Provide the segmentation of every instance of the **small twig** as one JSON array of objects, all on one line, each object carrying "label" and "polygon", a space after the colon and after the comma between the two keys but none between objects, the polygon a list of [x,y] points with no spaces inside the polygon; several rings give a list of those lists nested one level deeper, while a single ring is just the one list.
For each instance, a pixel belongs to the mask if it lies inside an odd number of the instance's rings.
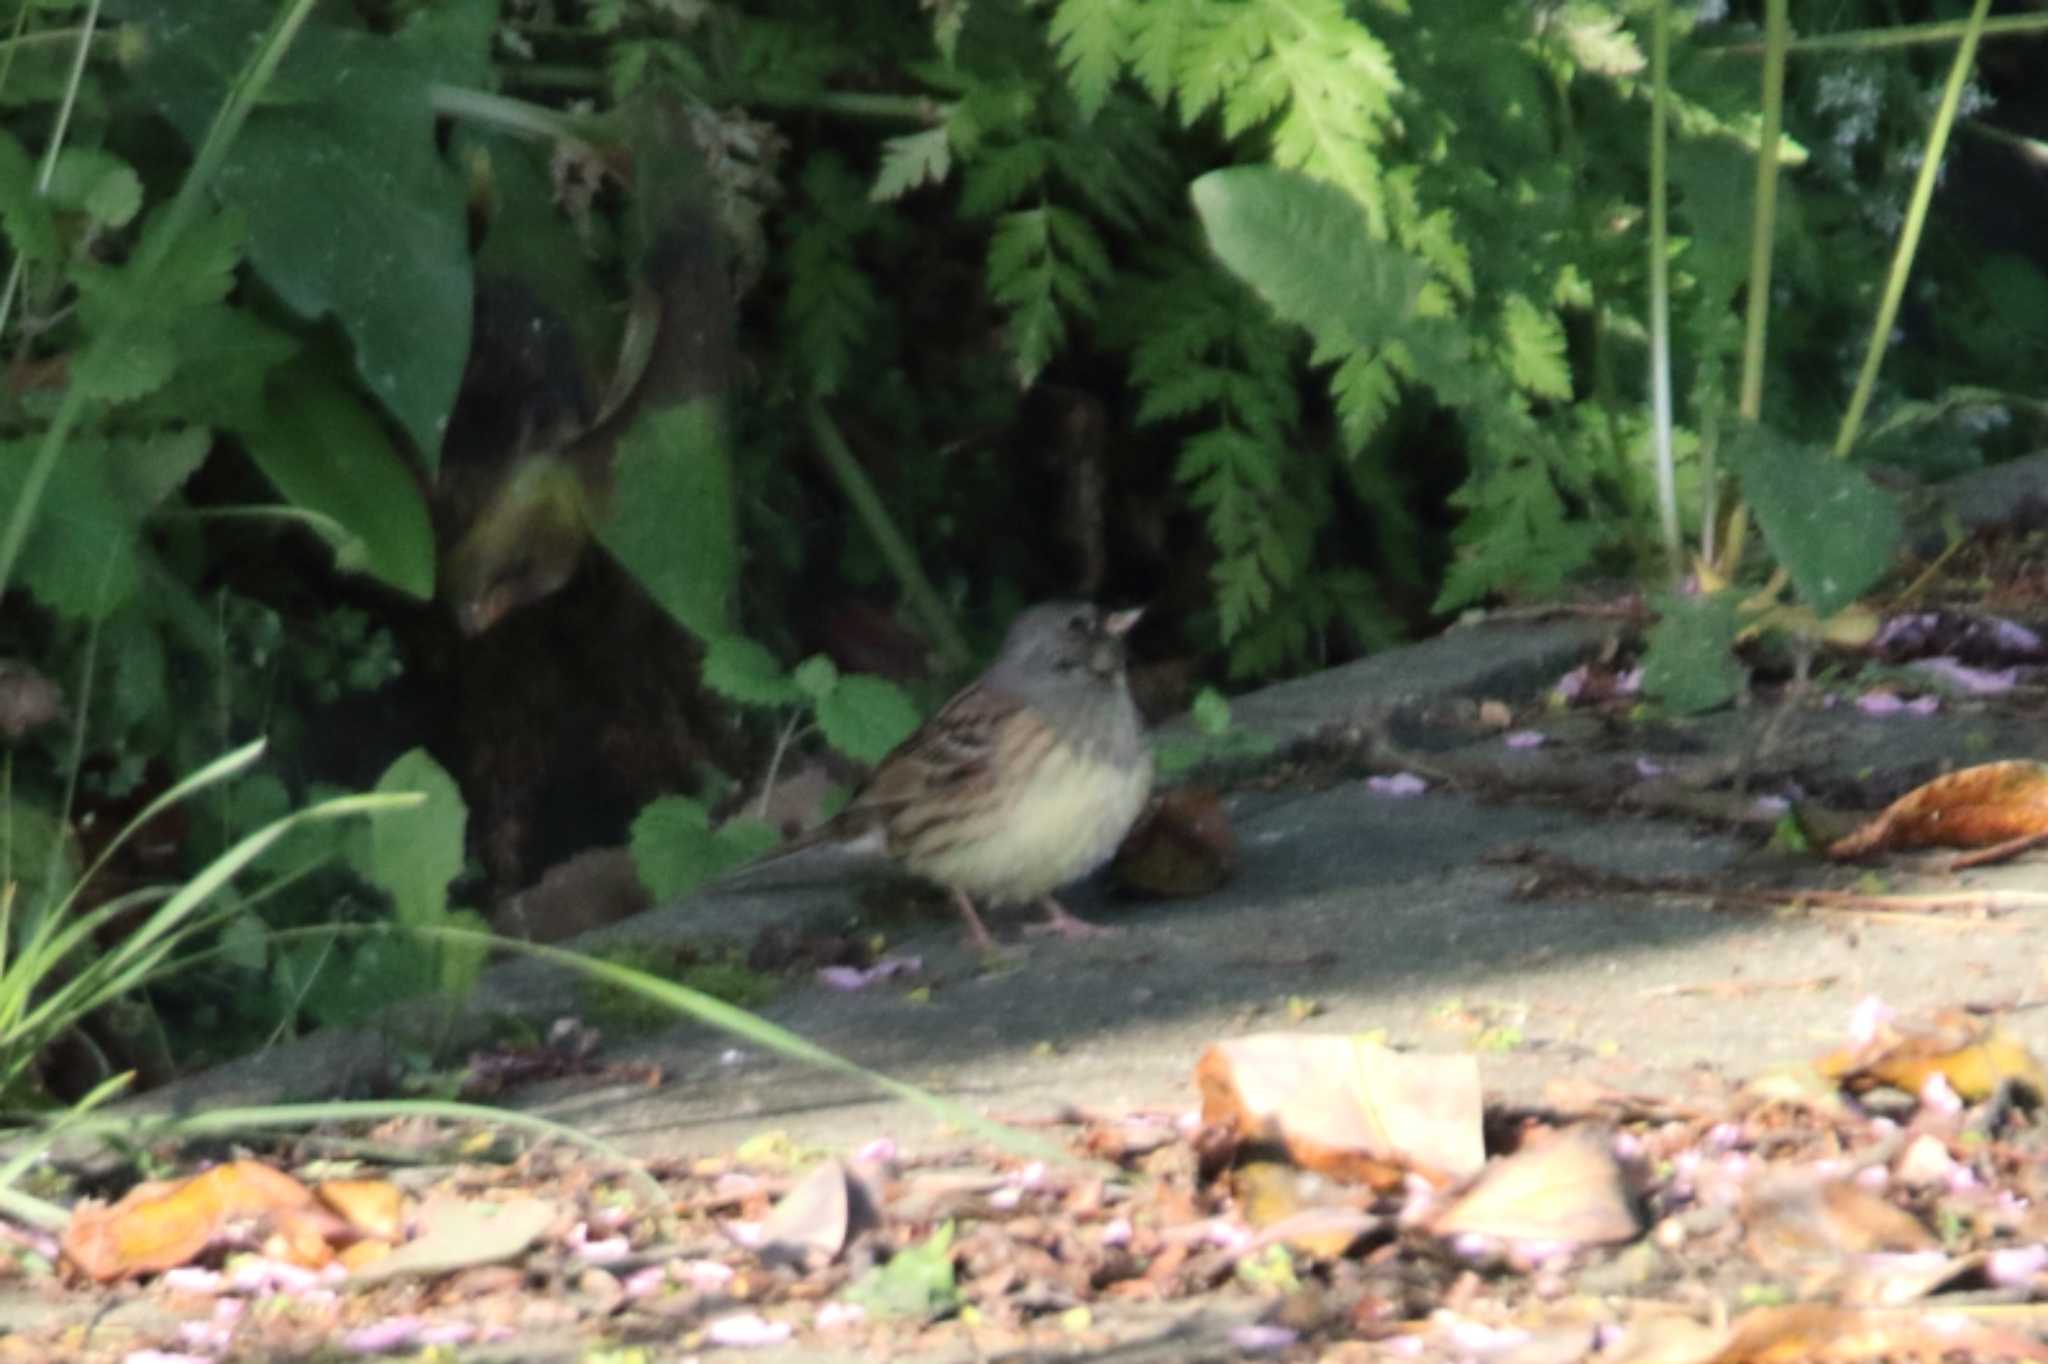
[{"label": "small twig", "polygon": [[767,820],[770,800],[781,764],[803,721],[803,712],[798,711],[793,713],[779,735],[766,772],[763,777],[757,818]]},{"label": "small twig", "polygon": [[1725,999],[1738,998],[1774,990],[1809,991],[1829,988],[1839,981],[1839,975],[1828,975],[1793,979],[1763,980],[1731,979],[1691,984],[1676,984],[1650,988],[1640,992],[1640,998],[1651,999],[1702,996]]},{"label": "small twig", "polygon": [[883,500],[820,400],[814,397],[806,402],[806,414],[816,446],[833,478],[875,544],[949,668],[961,668],[971,661],[972,653],[912,549],[888,513]]}]

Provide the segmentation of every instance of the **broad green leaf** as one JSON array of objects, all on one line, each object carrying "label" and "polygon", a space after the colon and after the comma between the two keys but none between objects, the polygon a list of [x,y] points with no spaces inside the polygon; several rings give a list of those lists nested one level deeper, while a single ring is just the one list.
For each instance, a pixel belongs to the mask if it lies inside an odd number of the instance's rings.
[{"label": "broad green leaf", "polygon": [[747,863],[778,841],[776,833],[755,820],[737,820],[713,832],[704,805],[686,797],[663,797],[644,807],[633,823],[628,842],[639,880],[656,901],[670,901],[727,870]]},{"label": "broad green leaf", "polygon": [[451,776],[422,749],[413,749],[396,760],[381,777],[375,789],[381,794],[420,793],[426,797],[423,807],[372,819],[368,831],[366,863],[357,870],[393,897],[397,923],[410,927],[437,925],[447,909],[447,886],[462,870],[467,809]]},{"label": "broad green leaf", "polygon": [[121,228],[133,220],[143,204],[143,188],[139,176],[124,160],[98,148],[68,147],[61,152],[52,173],[48,196],[54,204],[84,213],[97,228]]},{"label": "broad green leaf", "polygon": [[55,260],[60,252],[47,200],[35,192],[35,167],[27,152],[10,133],[0,130],[0,227],[4,229],[13,253],[28,261],[45,262]]},{"label": "broad green leaf", "polygon": [[702,666],[703,683],[718,694],[743,704],[762,706],[785,706],[800,701],[804,695],[772,654],[756,642],[739,636],[723,636],[710,642]]},{"label": "broad green leaf", "polygon": [[1686,715],[1712,710],[1736,698],[1747,676],[1734,655],[1736,624],[1735,603],[1730,595],[1699,598],[1667,598],[1656,603],[1661,617],[1651,632],[1643,662],[1643,689],[1675,714]]},{"label": "broad green leaf", "polygon": [[337,548],[337,562],[343,569],[362,571],[423,601],[432,595],[435,569],[432,528],[416,478],[394,450],[377,420],[332,379],[329,369],[311,353],[280,369],[270,382],[262,423],[243,434],[252,459],[289,502],[333,520],[347,537]]},{"label": "broad green leaf", "polygon": [[[432,68],[396,40],[313,21],[304,26],[233,146],[213,185],[216,196],[246,213],[251,262],[285,304],[308,318],[332,314],[351,341],[362,382],[402,424],[431,470],[467,355],[471,293],[465,210],[460,189],[438,155],[429,89]],[[253,36],[266,28],[274,8],[265,0],[117,0],[110,8],[144,26],[143,58],[128,72],[139,92],[195,146],[204,136]]]},{"label": "broad green leaf", "polygon": [[1859,469],[1816,448],[1793,442],[1760,425],[1748,424],[1738,430],[1727,444],[1726,459],[1740,480],[1742,492],[1777,562],[1786,569],[1802,601],[1825,619],[1851,603],[1889,570],[1903,529],[1898,506]]},{"label": "broad green leaf", "polygon": [[491,62],[493,38],[500,20],[500,0],[438,0],[414,10],[397,33],[394,41],[418,57],[421,69],[433,80],[478,89],[492,89],[497,74]]},{"label": "broad green leaf", "polygon": [[867,763],[877,762],[918,728],[920,717],[916,708],[900,688],[885,679],[867,674],[843,675],[831,691],[816,702],[816,714],[821,732],[831,745],[851,757]]},{"label": "broad green leaf", "polygon": [[929,1320],[951,1313],[962,1302],[952,1257],[953,1222],[942,1223],[925,1241],[897,1252],[884,1264],[870,1269],[846,1289],[845,1298],[878,1317]]},{"label": "broad green leaf", "polygon": [[1191,708],[1190,717],[1196,729],[1204,735],[1212,737],[1224,734],[1231,727],[1231,710],[1228,700],[1213,687],[1204,687],[1197,695]]},{"label": "broad green leaf", "polygon": [[793,681],[802,693],[814,702],[820,701],[829,695],[839,685],[840,675],[836,666],[828,656],[819,654],[805,659],[794,670]]},{"label": "broad green leaf", "polygon": [[716,639],[726,634],[738,567],[732,475],[718,400],[703,398],[645,412],[619,442],[616,458],[616,484],[610,511],[597,526],[600,541],[668,613],[700,639]]},{"label": "broad green leaf", "polygon": [[921,185],[942,183],[949,172],[951,156],[947,130],[942,126],[921,132],[888,138],[883,145],[882,162],[869,193],[870,201],[883,202],[899,198]]}]

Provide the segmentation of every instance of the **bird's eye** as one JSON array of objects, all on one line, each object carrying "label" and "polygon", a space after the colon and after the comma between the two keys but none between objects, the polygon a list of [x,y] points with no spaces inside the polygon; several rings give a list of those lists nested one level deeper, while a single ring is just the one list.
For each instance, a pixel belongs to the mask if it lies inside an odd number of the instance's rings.
[{"label": "bird's eye", "polygon": [[1083,633],[1091,629],[1092,620],[1087,612],[1078,612],[1070,618],[1068,625],[1071,630],[1077,633]]}]

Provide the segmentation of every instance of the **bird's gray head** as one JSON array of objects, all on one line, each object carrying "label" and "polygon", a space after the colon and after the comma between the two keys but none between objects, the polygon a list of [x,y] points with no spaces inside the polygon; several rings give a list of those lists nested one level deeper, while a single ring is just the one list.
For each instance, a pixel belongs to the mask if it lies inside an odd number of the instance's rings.
[{"label": "bird's gray head", "polygon": [[1142,613],[1140,609],[1106,613],[1090,603],[1065,601],[1040,604],[1025,611],[1013,621],[991,671],[1007,680],[1021,677],[1043,682],[1055,679],[1070,683],[1089,681],[1114,684],[1122,675],[1126,660],[1125,637]]}]

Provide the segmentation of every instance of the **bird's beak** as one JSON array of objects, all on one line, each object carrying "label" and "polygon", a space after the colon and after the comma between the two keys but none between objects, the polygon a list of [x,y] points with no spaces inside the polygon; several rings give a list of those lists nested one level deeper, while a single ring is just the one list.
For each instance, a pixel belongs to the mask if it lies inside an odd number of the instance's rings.
[{"label": "bird's beak", "polygon": [[1117,638],[1124,638],[1143,615],[1147,608],[1140,606],[1109,614],[1103,620],[1103,627],[1106,633]]}]

